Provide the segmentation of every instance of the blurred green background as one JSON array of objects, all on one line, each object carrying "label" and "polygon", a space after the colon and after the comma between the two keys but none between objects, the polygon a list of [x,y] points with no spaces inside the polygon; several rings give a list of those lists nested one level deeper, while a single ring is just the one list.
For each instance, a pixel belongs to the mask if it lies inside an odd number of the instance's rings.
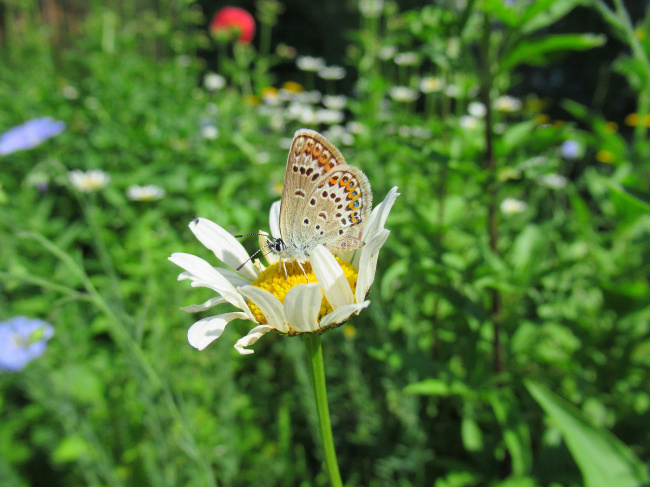
[{"label": "blurred green background", "polygon": [[[1,0],[0,5],[0,134],[32,118],[48,116],[66,123],[65,131],[33,148],[0,156],[0,322],[19,315],[42,319],[56,330],[43,355],[18,372],[0,373],[0,484],[10,486],[327,485],[306,361],[300,340],[269,334],[254,345],[255,355],[239,356],[232,346],[252,326],[234,321],[217,341],[200,353],[187,343],[187,329],[197,318],[178,309],[214,295],[176,281],[179,269],[166,260],[172,252],[188,252],[220,265],[186,227],[195,215],[211,219],[234,234],[267,230],[270,205],[280,197],[288,148],[294,130],[305,127],[323,132],[351,163],[367,173],[378,204],[393,185],[401,192],[386,225],[393,232],[381,253],[369,309],[323,338],[330,408],[343,481],[349,486],[647,486],[650,457],[650,143],[650,19],[646,2],[583,0],[468,0],[424,2],[241,2],[257,23],[250,45],[212,38],[207,25],[223,4],[204,1],[104,2]],[[297,67],[306,54],[346,69],[342,80]],[[69,171],[103,170],[111,181],[83,188],[70,182]],[[154,198],[132,197],[131,185],[154,185],[165,191]],[[252,254],[257,244],[253,238],[242,242]]]}]

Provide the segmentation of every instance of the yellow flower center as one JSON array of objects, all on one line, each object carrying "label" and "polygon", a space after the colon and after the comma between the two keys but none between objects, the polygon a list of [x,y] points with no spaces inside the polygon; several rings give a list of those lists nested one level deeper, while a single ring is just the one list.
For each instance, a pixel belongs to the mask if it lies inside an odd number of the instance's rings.
[{"label": "yellow flower center", "polygon": [[[285,262],[283,266],[282,262],[277,262],[266,268],[252,284],[252,285],[265,290],[277,297],[283,304],[287,293],[295,286],[299,284],[308,284],[318,283],[310,263],[308,262],[302,264],[303,271],[297,262]],[[356,287],[358,272],[350,263],[336,258],[336,259],[341,266],[354,295]],[[266,318],[261,311],[259,307],[248,299],[248,306],[258,322],[261,324],[267,324]],[[321,305],[320,311],[318,317],[319,320],[333,310],[326,297],[324,295]]]}]

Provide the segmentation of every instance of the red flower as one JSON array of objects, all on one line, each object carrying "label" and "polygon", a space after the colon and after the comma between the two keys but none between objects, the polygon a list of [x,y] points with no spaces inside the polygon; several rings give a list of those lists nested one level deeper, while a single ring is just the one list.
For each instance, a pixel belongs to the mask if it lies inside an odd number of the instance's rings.
[{"label": "red flower", "polygon": [[255,33],[255,21],[250,13],[243,9],[235,7],[224,7],[216,13],[209,27],[210,33],[214,35],[225,34],[230,35],[234,30],[239,33],[239,41],[243,44],[249,44],[253,38]]}]

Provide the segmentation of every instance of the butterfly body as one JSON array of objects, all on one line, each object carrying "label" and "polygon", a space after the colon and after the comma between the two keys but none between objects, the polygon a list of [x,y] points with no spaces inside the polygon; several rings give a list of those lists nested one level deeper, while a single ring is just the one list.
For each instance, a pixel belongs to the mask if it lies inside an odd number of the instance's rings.
[{"label": "butterfly body", "polygon": [[279,220],[281,236],[269,244],[269,248],[282,260],[304,262],[308,260],[311,252],[320,243],[334,253],[360,248],[364,243],[358,237],[372,210],[372,192],[367,178],[361,170],[348,164],[338,150],[322,135],[312,130],[302,129],[295,133],[288,157]]}]

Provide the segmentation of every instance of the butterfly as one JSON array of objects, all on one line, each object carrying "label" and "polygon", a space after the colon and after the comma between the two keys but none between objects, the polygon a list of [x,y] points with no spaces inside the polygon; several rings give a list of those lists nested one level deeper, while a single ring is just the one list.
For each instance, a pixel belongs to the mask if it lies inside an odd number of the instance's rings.
[{"label": "butterfly", "polygon": [[365,244],[359,237],[362,229],[369,217],[372,209],[372,192],[367,176],[359,169],[347,164],[340,152],[324,136],[313,130],[301,129],[295,133],[288,157],[279,218],[280,237],[270,241],[268,247],[283,261],[303,263],[308,260],[313,249],[321,244],[333,253],[357,249]]}]

